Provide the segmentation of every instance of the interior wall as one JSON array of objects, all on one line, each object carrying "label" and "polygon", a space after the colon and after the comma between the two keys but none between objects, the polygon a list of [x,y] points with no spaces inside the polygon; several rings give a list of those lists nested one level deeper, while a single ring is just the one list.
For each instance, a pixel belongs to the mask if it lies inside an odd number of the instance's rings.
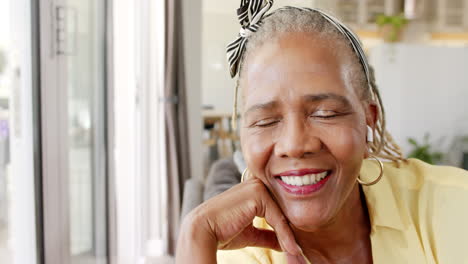
[{"label": "interior wall", "polygon": [[201,54],[202,48],[201,44],[202,20],[202,0],[184,0],[183,4],[184,42],[185,60],[186,81],[188,112],[190,152],[192,177],[203,180],[202,146],[202,140],[201,95],[202,91],[201,74]]},{"label": "interior wall", "polygon": [[468,48],[441,47],[411,44],[385,44],[376,47],[370,51],[370,62],[375,67],[377,84],[380,88],[386,112],[388,129],[407,154],[411,147],[407,142],[408,137],[413,137],[421,141],[425,133],[429,132],[434,149],[450,153],[455,136],[468,136],[468,105],[466,101],[468,97]]},{"label": "interior wall", "polygon": [[228,15],[217,12],[204,12],[202,20],[203,29],[202,38],[202,48],[201,71],[202,77],[201,81],[203,85],[202,88],[202,102],[204,106],[208,106],[221,112],[232,112],[235,84],[235,80],[231,78],[229,73],[225,50],[228,43],[234,40],[239,29],[238,23],[234,14]]}]

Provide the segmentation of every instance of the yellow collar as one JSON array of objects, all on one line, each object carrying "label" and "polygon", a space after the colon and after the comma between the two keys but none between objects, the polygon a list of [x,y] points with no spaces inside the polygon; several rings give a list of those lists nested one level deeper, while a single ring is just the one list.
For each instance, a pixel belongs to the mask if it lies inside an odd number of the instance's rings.
[{"label": "yellow collar", "polygon": [[[384,174],[381,180],[373,186],[362,186],[363,191],[365,196],[370,218],[372,230],[377,226],[382,226],[400,230],[405,230],[409,223],[409,216],[405,214],[405,210],[399,210],[404,205],[398,197],[398,189],[392,185],[391,177],[397,177],[392,172],[399,169],[391,163],[384,163]],[[380,169],[376,161],[369,160],[365,160],[362,165],[360,178],[365,182],[374,180],[380,173]]]}]

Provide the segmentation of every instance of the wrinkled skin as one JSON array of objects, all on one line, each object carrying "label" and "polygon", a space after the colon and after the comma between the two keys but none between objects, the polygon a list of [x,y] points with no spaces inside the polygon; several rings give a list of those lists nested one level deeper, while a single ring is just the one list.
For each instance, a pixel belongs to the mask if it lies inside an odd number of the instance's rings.
[{"label": "wrinkled skin", "polygon": [[[246,59],[240,83],[243,97],[241,131],[241,144],[245,160],[252,175],[249,180],[206,202],[192,212],[183,225],[183,231],[203,238],[204,245],[212,245],[200,249],[179,241],[179,248],[190,249],[195,252],[204,263],[216,263],[215,249],[231,249],[252,246],[266,247],[287,252],[289,263],[304,263],[295,247],[296,241],[310,260],[315,263],[371,263],[369,218],[356,181],[363,159],[368,156],[366,140],[366,125],[373,127],[377,114],[375,105],[363,101],[346,72],[349,65],[349,54],[334,50],[333,43],[304,33],[290,33],[263,45]],[[275,175],[287,171],[308,168],[328,170],[331,174],[325,185],[316,192],[303,195],[286,192]],[[263,216],[274,229],[275,233],[253,229],[250,224],[255,216]],[[188,254],[178,254],[178,264]]]}]

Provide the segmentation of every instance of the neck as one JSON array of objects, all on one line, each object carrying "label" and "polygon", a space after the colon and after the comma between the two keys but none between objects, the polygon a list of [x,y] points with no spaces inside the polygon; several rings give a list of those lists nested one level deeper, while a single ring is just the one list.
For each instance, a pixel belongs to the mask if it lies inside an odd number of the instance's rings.
[{"label": "neck", "polygon": [[360,186],[356,183],[349,197],[332,223],[311,233],[296,229],[294,231],[296,239],[303,250],[308,259],[314,263],[371,263],[372,258],[370,240],[370,222],[364,196],[361,193]]}]

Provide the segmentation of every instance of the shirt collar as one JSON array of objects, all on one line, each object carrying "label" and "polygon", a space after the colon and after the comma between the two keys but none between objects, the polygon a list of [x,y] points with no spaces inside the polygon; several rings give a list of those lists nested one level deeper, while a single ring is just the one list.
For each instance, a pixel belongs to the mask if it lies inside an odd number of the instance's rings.
[{"label": "shirt collar", "polygon": [[[372,228],[373,230],[375,226],[382,226],[400,230],[406,229],[409,217],[403,207],[404,205],[397,195],[398,191],[394,185],[392,185],[391,177],[394,176],[394,170],[397,169],[392,163],[384,163],[384,174],[381,180],[373,186],[362,186],[363,191],[365,196]],[[380,168],[376,161],[370,160],[365,160],[362,165],[360,177],[365,182],[369,182],[375,179],[380,174]]]}]

